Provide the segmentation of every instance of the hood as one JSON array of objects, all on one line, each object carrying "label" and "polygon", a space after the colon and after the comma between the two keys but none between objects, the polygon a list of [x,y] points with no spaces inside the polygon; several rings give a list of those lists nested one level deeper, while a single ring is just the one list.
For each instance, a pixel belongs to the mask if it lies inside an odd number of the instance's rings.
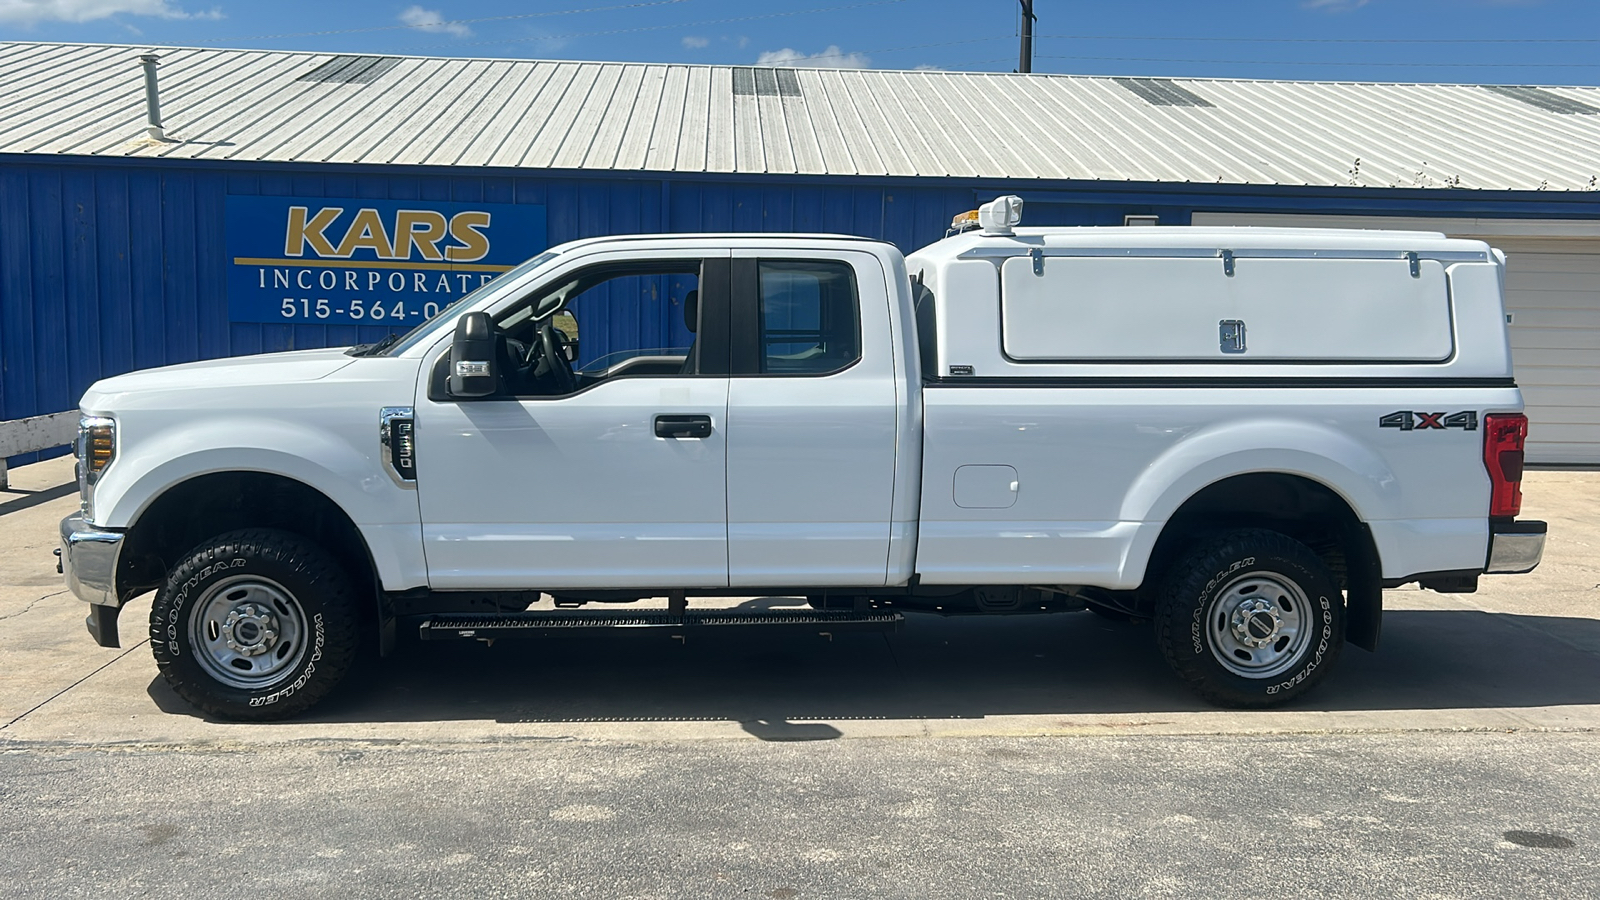
[{"label": "hood", "polygon": [[101,395],[160,390],[206,389],[306,382],[323,378],[351,364],[356,358],[346,355],[345,348],[330,348],[215,359],[136,371],[95,382],[88,393]]}]

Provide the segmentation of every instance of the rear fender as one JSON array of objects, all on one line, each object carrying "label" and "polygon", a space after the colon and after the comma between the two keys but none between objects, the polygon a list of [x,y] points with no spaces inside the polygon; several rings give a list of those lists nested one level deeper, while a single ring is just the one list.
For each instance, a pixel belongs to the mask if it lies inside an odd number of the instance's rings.
[{"label": "rear fender", "polygon": [[1383,457],[1339,430],[1303,421],[1276,419],[1255,419],[1207,428],[1177,443],[1148,466],[1126,495],[1120,514],[1121,521],[1140,523],[1124,564],[1124,583],[1142,583],[1152,552],[1165,524],[1189,498],[1210,485],[1237,475],[1266,472],[1297,475],[1323,485],[1345,500],[1360,521],[1390,518],[1399,504],[1399,481]]}]

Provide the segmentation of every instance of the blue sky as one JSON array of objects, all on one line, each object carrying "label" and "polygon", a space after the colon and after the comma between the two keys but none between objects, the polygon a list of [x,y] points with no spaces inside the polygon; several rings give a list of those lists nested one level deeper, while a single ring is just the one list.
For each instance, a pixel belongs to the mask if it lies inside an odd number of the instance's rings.
[{"label": "blue sky", "polygon": [[[407,54],[741,64],[1010,71],[1017,65],[1018,0],[399,0],[0,0],[0,38]],[[1595,0],[1233,0],[1229,2],[1036,0],[1036,72],[1128,74],[1382,81],[1431,81],[1534,84],[1600,84],[1600,3]]]}]

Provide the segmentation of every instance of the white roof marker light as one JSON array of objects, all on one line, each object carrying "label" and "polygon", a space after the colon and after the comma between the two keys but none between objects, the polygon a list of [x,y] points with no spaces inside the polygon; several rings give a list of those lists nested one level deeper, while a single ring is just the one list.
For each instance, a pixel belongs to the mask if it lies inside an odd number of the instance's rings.
[{"label": "white roof marker light", "polygon": [[950,233],[959,233],[981,226],[983,234],[994,235],[1008,235],[1013,233],[1012,228],[1020,223],[1023,199],[1014,195],[1006,195],[981,206],[978,210],[967,211],[953,217],[950,228]]}]

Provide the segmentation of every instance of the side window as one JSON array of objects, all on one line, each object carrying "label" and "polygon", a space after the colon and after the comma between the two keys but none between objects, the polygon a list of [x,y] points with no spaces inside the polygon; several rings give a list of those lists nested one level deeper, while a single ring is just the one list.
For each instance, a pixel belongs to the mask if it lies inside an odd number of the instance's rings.
[{"label": "side window", "polygon": [[[566,298],[563,310],[582,333],[573,368],[582,375],[598,376],[640,357],[675,358],[681,364],[687,356],[695,337],[686,320],[686,305],[699,294],[699,264],[676,271],[664,264],[659,271],[641,271],[637,268],[589,273],[584,282]],[[559,317],[553,324],[560,329],[564,324]]]},{"label": "side window", "polygon": [[[506,395],[525,397],[566,395],[613,378],[693,375],[701,370],[697,330],[704,260],[692,259],[608,263],[583,269],[555,283],[545,285],[497,318],[501,372]],[[551,359],[543,331],[547,322],[553,331],[550,342],[560,359]]]},{"label": "side window", "polygon": [[761,374],[820,375],[840,371],[860,358],[859,304],[853,267],[840,261],[763,260],[758,263],[759,293],[759,360]]}]

